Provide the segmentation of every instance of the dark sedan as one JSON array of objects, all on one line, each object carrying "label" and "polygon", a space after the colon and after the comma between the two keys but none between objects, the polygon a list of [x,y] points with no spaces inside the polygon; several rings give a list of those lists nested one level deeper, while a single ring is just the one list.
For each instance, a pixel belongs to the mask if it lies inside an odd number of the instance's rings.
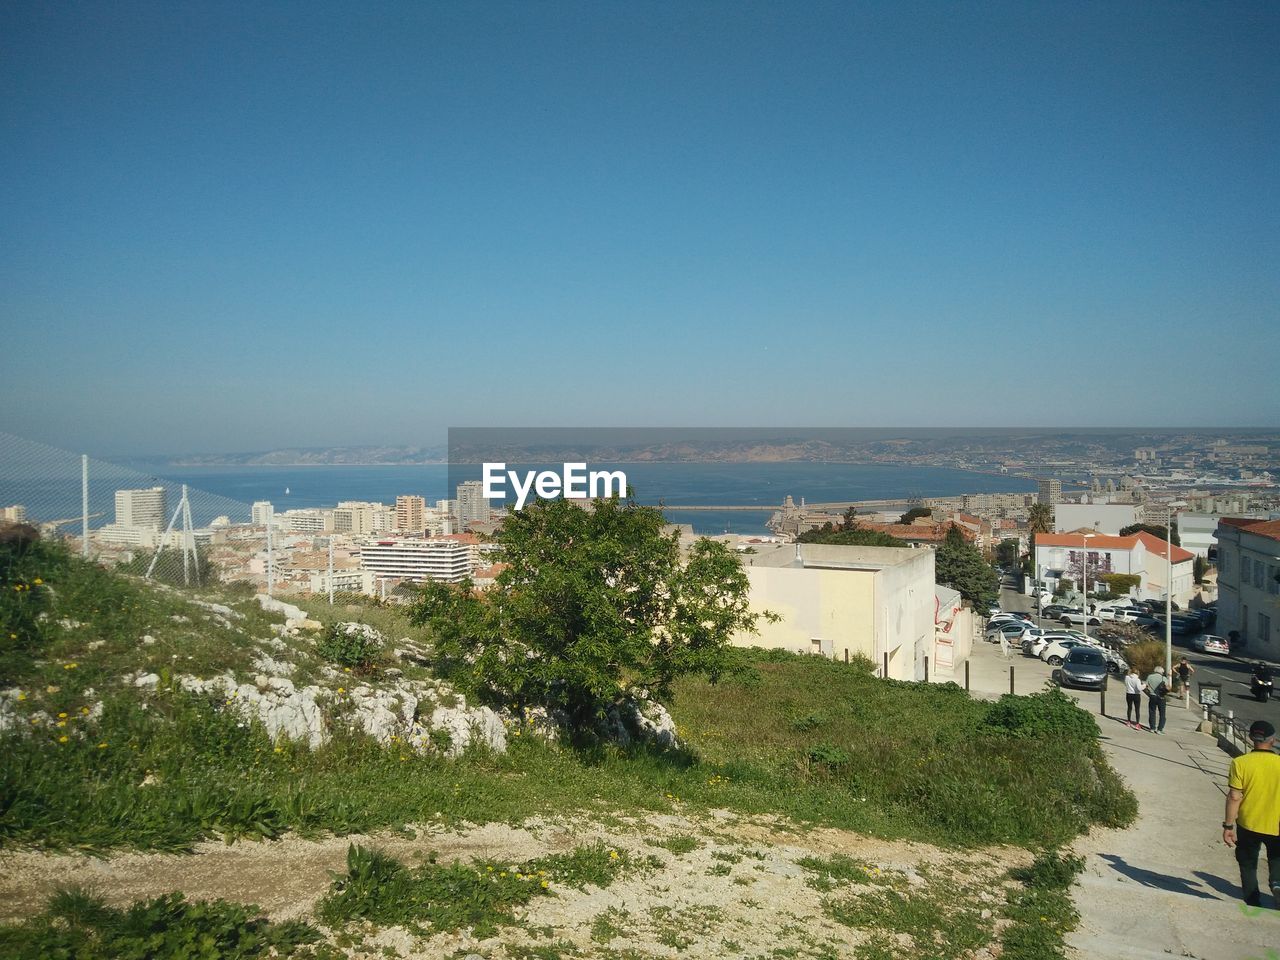
[{"label": "dark sedan", "polygon": [[1060,667],[1053,672],[1053,680],[1063,687],[1077,687],[1089,689],[1100,689],[1105,685],[1108,674],[1108,661],[1103,651],[1097,648],[1078,644],[1069,650]]}]

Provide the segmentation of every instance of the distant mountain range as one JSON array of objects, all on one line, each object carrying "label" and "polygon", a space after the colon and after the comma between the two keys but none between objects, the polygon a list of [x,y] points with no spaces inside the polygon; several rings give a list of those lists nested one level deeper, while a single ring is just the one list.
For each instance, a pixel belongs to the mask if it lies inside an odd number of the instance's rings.
[{"label": "distant mountain range", "polygon": [[448,451],[444,445],[430,446],[366,446],[311,448],[290,448],[267,451],[225,454],[185,455],[169,458],[168,463],[177,466],[284,466],[309,465],[410,465],[448,462]]}]

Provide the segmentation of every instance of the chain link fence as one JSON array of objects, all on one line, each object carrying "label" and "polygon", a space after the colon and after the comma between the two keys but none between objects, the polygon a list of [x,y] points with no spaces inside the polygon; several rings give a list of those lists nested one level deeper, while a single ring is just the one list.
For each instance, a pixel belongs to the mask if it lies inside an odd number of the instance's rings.
[{"label": "chain link fence", "polygon": [[282,537],[272,526],[272,512],[267,504],[258,506],[172,481],[157,475],[0,432],[0,523],[26,523],[38,529],[44,538],[62,540],[77,554],[171,584],[195,586],[216,582],[244,582],[260,592],[295,592],[305,579],[293,567],[294,555],[309,555],[328,546],[296,537]]}]

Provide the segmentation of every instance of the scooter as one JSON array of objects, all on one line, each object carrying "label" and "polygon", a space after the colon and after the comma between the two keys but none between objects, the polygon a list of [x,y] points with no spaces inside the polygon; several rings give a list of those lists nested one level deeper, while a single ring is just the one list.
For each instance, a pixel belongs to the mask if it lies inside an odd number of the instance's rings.
[{"label": "scooter", "polygon": [[1267,702],[1271,697],[1273,686],[1273,680],[1269,679],[1263,680],[1255,676],[1251,679],[1251,691],[1255,697],[1260,702]]}]

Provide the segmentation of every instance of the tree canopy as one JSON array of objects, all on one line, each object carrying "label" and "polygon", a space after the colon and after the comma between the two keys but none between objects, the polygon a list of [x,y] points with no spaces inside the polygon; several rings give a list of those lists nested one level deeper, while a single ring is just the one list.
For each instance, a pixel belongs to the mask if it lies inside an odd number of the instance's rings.
[{"label": "tree canopy", "polygon": [[983,557],[977,547],[967,541],[958,527],[952,525],[935,554],[935,576],[938,583],[948,586],[960,592],[963,598],[980,608],[996,603],[999,593],[999,579],[994,569]]},{"label": "tree canopy", "polygon": [[880,531],[865,529],[859,526],[854,508],[850,507],[844,513],[840,524],[826,523],[821,526],[803,532],[795,539],[800,543],[813,543],[837,545],[877,546],[904,547],[909,546],[907,542]]},{"label": "tree canopy", "polygon": [[748,607],[749,582],[739,560],[725,545],[704,539],[697,541],[682,564],[676,534],[663,535],[664,518],[658,509],[616,499],[596,500],[589,509],[564,499],[542,500],[509,514],[497,538],[506,564],[490,590],[479,594],[470,585],[427,584],[411,614],[413,621],[431,627],[440,664],[491,700],[516,706],[541,705],[566,710],[577,729],[584,729],[629,688],[658,697],[669,696],[675,678],[702,671],[714,677],[724,665],[729,637],[737,631],[753,631],[758,618]]},{"label": "tree canopy", "polygon": [[900,516],[898,523],[904,525],[910,525],[915,519],[928,517],[932,516],[932,509],[925,507],[919,506],[911,508]]},{"label": "tree canopy", "polygon": [[[1163,541],[1169,541],[1170,531],[1164,526],[1146,523],[1136,523],[1123,527],[1119,532],[1119,536],[1129,536],[1141,532],[1145,532]],[[1176,524],[1174,524],[1171,533],[1171,541],[1173,545],[1180,546],[1180,539]]]}]

